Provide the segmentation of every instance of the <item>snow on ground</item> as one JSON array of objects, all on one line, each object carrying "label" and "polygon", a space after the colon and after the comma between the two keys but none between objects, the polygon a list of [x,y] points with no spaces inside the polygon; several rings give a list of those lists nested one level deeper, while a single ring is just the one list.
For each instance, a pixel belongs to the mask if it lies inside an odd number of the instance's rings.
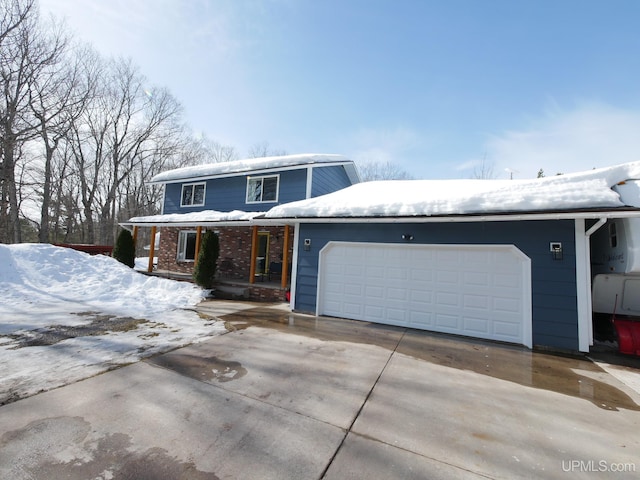
[{"label": "snow on ground", "polygon": [[404,216],[430,216],[441,215],[559,210],[620,207],[624,205],[619,196],[612,188],[621,181],[640,178],[640,161],[617,166],[571,174],[526,180],[406,180],[365,182],[322,196],[276,206],[266,213],[266,218],[317,217],[381,217]]},{"label": "snow on ground", "polygon": [[82,379],[153,354],[196,342],[224,332],[224,322],[201,318],[193,308],[202,299],[203,291],[193,284],[143,275],[106,256],[93,256],[73,250],[41,244],[20,244],[16,245],[0,245],[0,383],[0,404]]}]

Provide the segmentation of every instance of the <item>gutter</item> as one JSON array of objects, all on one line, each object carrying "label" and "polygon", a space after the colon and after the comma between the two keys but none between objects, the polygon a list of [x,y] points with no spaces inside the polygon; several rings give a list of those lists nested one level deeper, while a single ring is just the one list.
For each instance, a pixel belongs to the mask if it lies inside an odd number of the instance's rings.
[{"label": "gutter", "polygon": [[588,219],[598,219],[598,226],[592,233],[602,226],[608,219],[619,218],[640,218],[640,208],[629,210],[621,210],[577,212],[533,213],[509,214],[475,215],[424,216],[402,216],[386,217],[382,216],[360,217],[282,217],[272,218],[259,216],[252,220],[255,224],[262,225],[292,223],[443,223],[476,222],[518,221],[537,220],[565,220]]}]

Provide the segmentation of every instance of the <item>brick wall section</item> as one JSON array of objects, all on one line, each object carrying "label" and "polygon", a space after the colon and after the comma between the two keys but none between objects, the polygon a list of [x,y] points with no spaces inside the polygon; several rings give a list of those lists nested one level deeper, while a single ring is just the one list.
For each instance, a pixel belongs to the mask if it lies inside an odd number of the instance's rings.
[{"label": "brick wall section", "polygon": [[[219,235],[220,247],[217,277],[223,280],[237,280],[248,281],[250,270],[251,242],[252,228],[244,226],[245,227],[221,227],[212,229]],[[157,253],[158,259],[158,270],[188,274],[193,274],[194,262],[176,261],[179,230],[192,230],[196,228],[186,228],[164,227],[159,229],[160,235],[160,245]],[[270,232],[269,262],[281,262],[283,257],[284,227],[260,227],[259,232]],[[293,234],[291,230],[289,242],[289,258],[291,262],[293,240]]]},{"label": "brick wall section", "polygon": [[286,289],[275,288],[261,287],[254,285],[249,288],[249,299],[254,301],[275,302],[281,302],[285,300]]}]

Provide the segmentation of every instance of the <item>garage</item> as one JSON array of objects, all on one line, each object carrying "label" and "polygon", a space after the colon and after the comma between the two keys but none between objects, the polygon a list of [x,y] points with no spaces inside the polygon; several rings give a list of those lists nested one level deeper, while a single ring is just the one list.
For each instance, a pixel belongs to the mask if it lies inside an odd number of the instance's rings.
[{"label": "garage", "polygon": [[330,241],[320,252],[318,269],[317,314],[475,337],[532,346],[531,309],[531,260],[514,245],[433,245],[374,243]]}]

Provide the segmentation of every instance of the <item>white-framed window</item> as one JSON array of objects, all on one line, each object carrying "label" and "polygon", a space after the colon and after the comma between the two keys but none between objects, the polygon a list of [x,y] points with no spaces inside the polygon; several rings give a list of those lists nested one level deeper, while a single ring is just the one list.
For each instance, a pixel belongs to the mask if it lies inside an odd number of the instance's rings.
[{"label": "white-framed window", "polygon": [[178,240],[177,257],[177,261],[191,262],[195,261],[196,240],[197,232],[188,230],[183,230],[179,232]]},{"label": "white-framed window", "polygon": [[278,202],[279,179],[279,175],[273,175],[269,176],[252,176],[247,178],[247,188],[246,203],[253,203],[274,202]]},{"label": "white-framed window", "polygon": [[181,206],[203,206],[205,202],[205,195],[206,183],[195,183],[193,184],[185,184],[182,186],[181,201]]}]

